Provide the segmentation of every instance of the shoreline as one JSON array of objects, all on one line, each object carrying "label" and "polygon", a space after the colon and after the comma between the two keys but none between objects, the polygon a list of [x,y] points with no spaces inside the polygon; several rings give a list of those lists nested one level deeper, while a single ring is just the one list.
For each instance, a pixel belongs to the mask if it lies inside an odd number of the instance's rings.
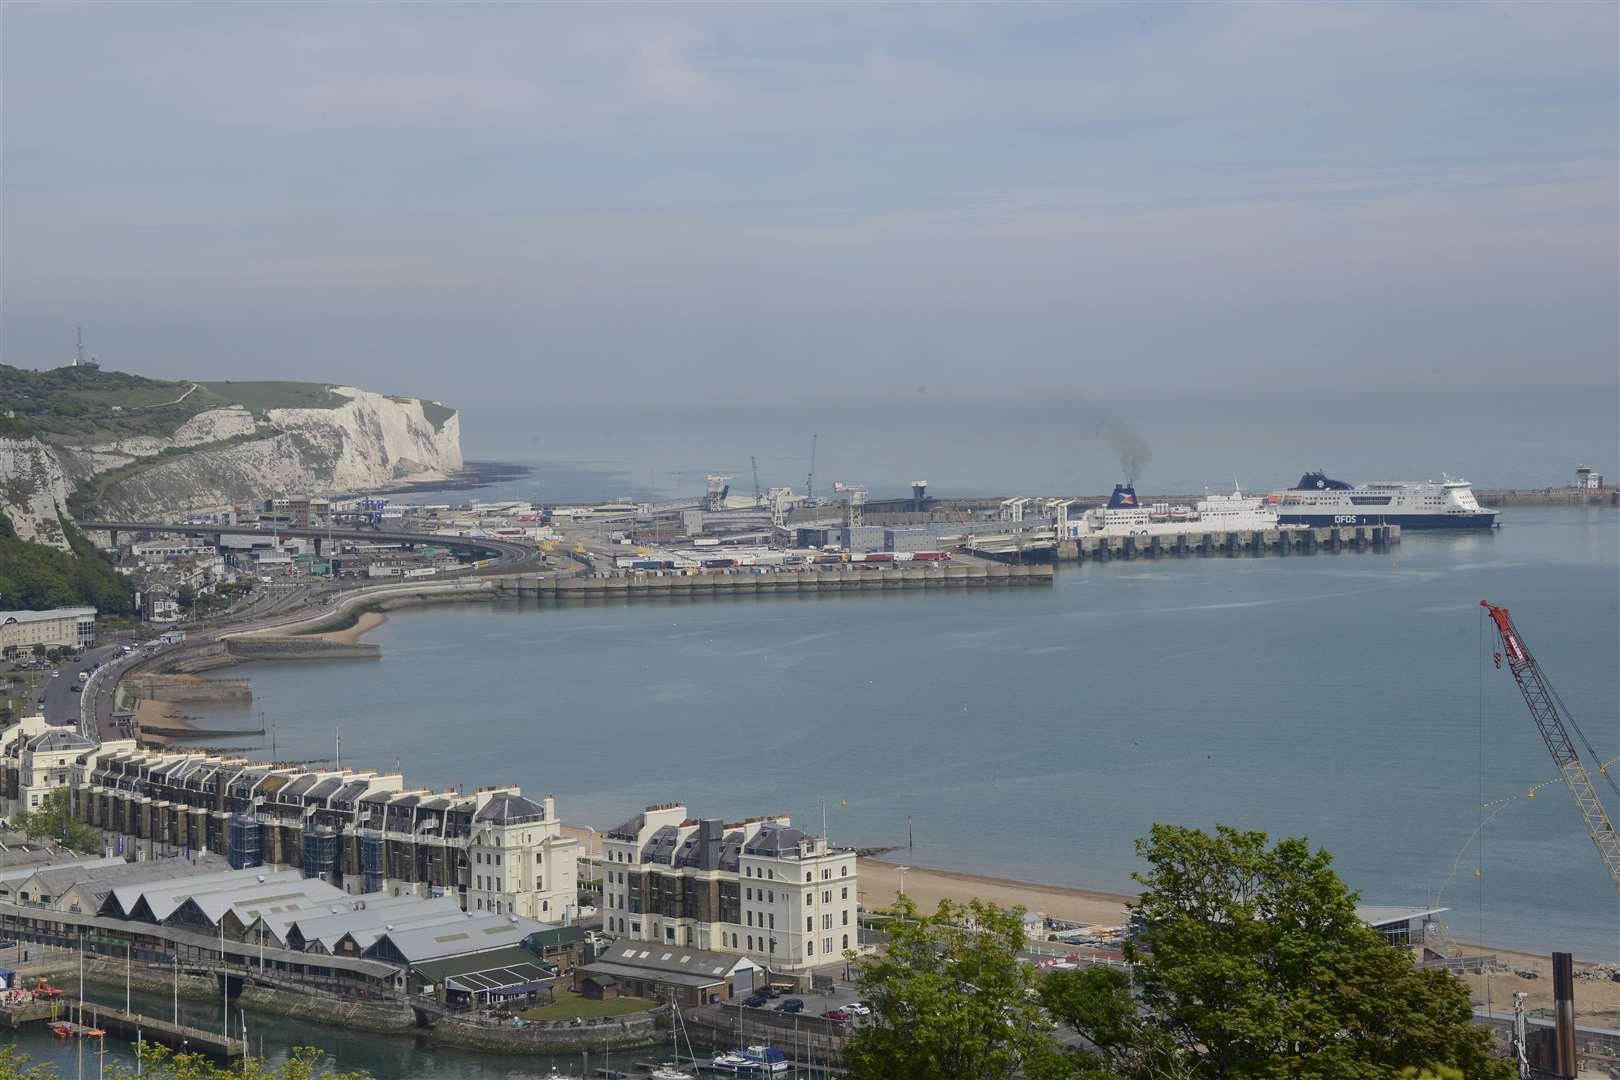
[{"label": "shoreline", "polygon": [[349,626],[322,632],[300,635],[298,636],[314,640],[319,640],[351,645],[358,644],[364,635],[386,623],[389,617],[382,611],[366,609],[359,611]]}]

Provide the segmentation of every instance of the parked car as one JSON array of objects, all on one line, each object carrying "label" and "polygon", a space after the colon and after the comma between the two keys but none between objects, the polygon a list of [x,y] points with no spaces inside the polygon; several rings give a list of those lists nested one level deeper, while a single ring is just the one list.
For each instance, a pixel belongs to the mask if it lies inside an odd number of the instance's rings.
[{"label": "parked car", "polygon": [[776,1010],[782,1012],[792,1014],[800,1012],[804,1009],[804,1003],[802,999],[796,998],[786,998],[777,1005]]},{"label": "parked car", "polygon": [[870,1016],[872,1011],[864,1002],[856,1001],[844,1006],[842,1011],[846,1012],[853,1016]]},{"label": "parked car", "polygon": [[767,985],[761,991],[772,999],[781,997],[788,992],[784,987],[773,985]]},{"label": "parked car", "polygon": [[839,1022],[849,1022],[851,1018],[851,1014],[847,1011],[842,1009],[834,1009],[822,1013],[822,1018]]},{"label": "parked car", "polygon": [[748,996],[743,1003],[746,1007],[753,1008],[763,1008],[769,999],[765,994],[757,992]]}]

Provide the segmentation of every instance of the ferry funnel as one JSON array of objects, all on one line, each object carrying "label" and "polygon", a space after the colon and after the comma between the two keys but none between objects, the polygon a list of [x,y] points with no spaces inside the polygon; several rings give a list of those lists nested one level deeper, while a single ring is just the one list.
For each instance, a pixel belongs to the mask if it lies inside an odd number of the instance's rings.
[{"label": "ferry funnel", "polygon": [[1106,509],[1133,509],[1140,506],[1133,486],[1129,484],[1116,484],[1107,505]]}]

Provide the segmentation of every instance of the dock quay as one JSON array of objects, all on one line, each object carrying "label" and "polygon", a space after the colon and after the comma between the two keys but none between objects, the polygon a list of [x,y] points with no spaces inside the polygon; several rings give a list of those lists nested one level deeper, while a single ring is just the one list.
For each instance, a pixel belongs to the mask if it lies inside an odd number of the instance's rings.
[{"label": "dock quay", "polygon": [[1380,549],[1400,542],[1401,526],[1389,525],[1333,526],[1126,536],[1085,536],[1074,539],[1056,539],[1051,530],[1014,534],[977,537],[962,550],[983,559],[1017,563],[1035,560],[1054,560],[1061,562],[1140,558],[1308,553]]},{"label": "dock quay", "polygon": [[925,588],[966,588],[1049,585],[1053,582],[1053,566],[1039,563],[1016,565],[956,565],[920,567],[910,564],[832,569],[785,570],[766,572],[714,572],[631,575],[625,574],[571,578],[544,577],[537,575],[505,575],[491,579],[498,595],[510,597],[535,596],[556,599],[627,599],[689,596],[859,592]]},{"label": "dock quay", "polygon": [[242,1057],[245,1047],[240,1039],[227,1037],[216,1031],[209,1031],[103,1005],[86,1006],[82,1016],[77,1004],[57,1002],[53,1004],[39,1003],[1,1010],[8,1027],[14,1029],[25,1023],[44,1022],[61,1027],[60,1037],[98,1038],[100,1033],[114,1033],[164,1045],[177,1050],[202,1052],[218,1058],[227,1059]]}]

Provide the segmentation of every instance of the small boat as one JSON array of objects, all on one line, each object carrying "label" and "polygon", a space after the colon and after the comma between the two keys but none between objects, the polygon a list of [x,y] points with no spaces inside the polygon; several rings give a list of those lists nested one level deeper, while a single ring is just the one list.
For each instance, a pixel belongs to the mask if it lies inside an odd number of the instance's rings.
[{"label": "small boat", "polygon": [[760,1063],[739,1052],[722,1052],[714,1055],[711,1063],[714,1070],[722,1072],[728,1072],[741,1076],[758,1076],[764,1073]]},{"label": "small boat", "polygon": [[749,1045],[741,1054],[758,1065],[762,1073],[773,1075],[788,1072],[790,1067],[782,1051],[772,1046],[764,1045]]},{"label": "small boat", "polygon": [[694,1075],[679,1068],[677,1063],[669,1062],[654,1068],[650,1074],[651,1080],[695,1080]]}]

